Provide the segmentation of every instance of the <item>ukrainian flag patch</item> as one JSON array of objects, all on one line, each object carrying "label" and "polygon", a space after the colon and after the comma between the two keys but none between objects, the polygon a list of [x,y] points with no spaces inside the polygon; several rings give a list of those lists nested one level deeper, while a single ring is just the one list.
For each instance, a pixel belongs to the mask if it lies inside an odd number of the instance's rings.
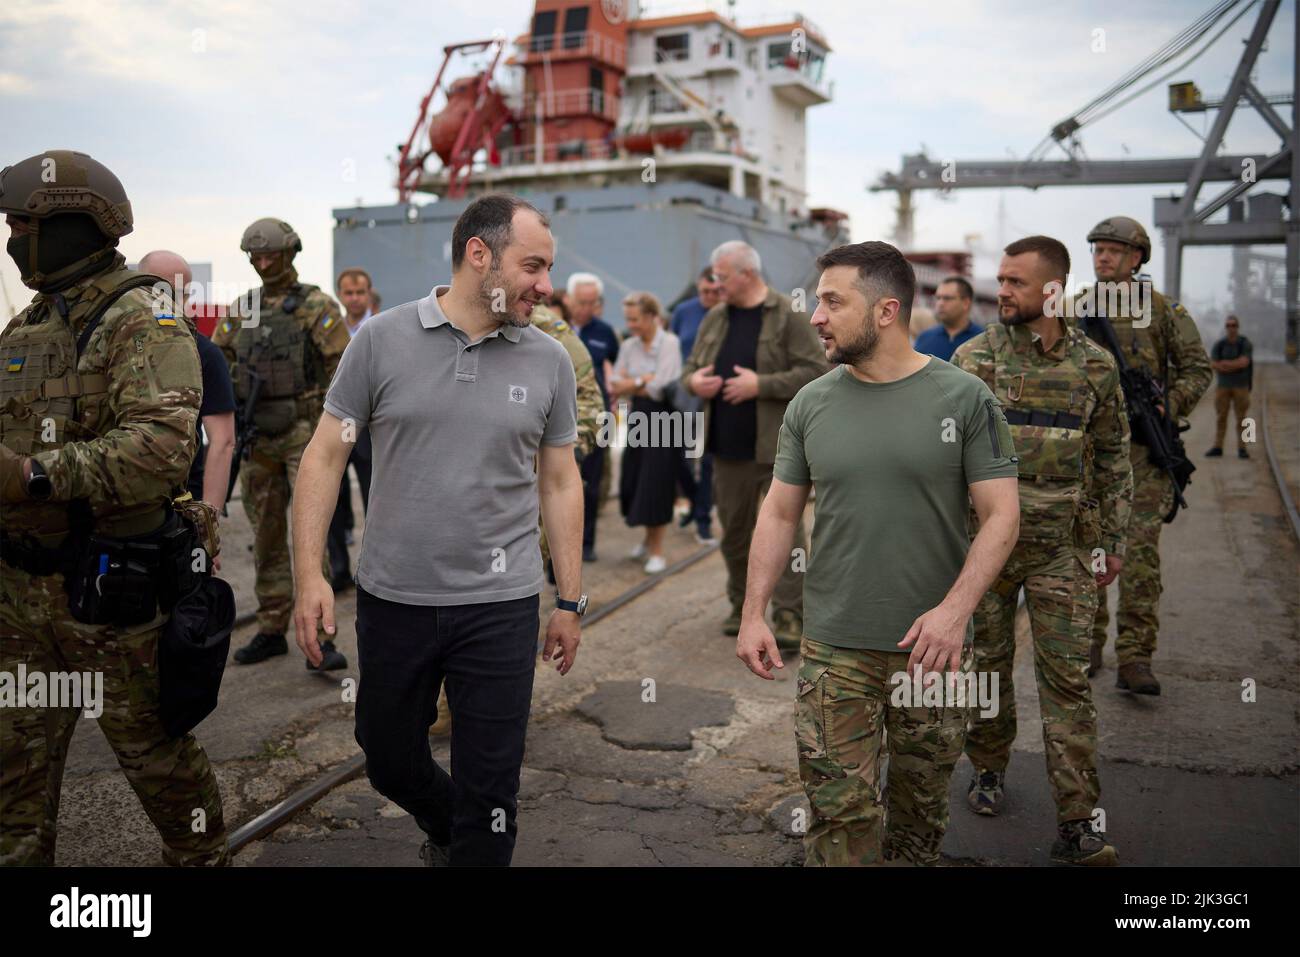
[{"label": "ukrainian flag patch", "polygon": [[25,362],[25,357],[10,358],[6,363],[6,371],[12,373],[16,373],[21,371]]},{"label": "ukrainian flag patch", "polygon": [[334,323],[336,316],[332,315],[328,315],[322,325],[322,329],[328,330]]},{"label": "ukrainian flag patch", "polygon": [[222,331],[227,333],[231,331],[231,324],[228,319],[222,323]]},{"label": "ukrainian flag patch", "polygon": [[159,325],[162,326],[176,326],[177,322],[173,315],[158,315],[156,318]]}]

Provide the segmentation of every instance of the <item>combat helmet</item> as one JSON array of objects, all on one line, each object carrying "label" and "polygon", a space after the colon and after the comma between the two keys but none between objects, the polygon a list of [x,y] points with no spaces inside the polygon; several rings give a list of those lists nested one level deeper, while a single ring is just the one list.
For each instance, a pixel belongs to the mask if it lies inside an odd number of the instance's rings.
[{"label": "combat helmet", "polygon": [[1144,264],[1149,261],[1151,254],[1151,243],[1148,235],[1143,226],[1134,219],[1124,216],[1112,216],[1101,221],[1087,234],[1087,241],[1091,243],[1100,240],[1118,242],[1138,248],[1142,253],[1141,263]]},{"label": "combat helmet", "polygon": [[[133,231],[132,209],[120,180],[109,169],[86,154],[71,150],[48,150],[0,170],[0,212],[31,219],[30,240],[27,244],[28,269],[24,270],[23,282],[35,288],[73,274],[92,262],[104,258],[117,244],[117,240]],[[88,215],[107,241],[103,248],[47,274],[41,273],[37,265],[40,220],[66,213],[78,213]]]},{"label": "combat helmet", "polygon": [[294,253],[302,251],[302,242],[295,230],[285,221],[272,217],[266,217],[256,221],[246,228],[241,239],[240,249],[248,254],[261,253],[273,253],[285,251]]}]

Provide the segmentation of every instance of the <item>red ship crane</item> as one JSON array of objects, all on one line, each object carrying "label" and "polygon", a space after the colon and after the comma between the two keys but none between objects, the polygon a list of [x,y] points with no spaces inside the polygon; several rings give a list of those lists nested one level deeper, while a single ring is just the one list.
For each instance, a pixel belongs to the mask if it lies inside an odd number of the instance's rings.
[{"label": "red ship crane", "polygon": [[[398,159],[397,184],[400,202],[407,202],[417,187],[428,156],[437,154],[447,171],[447,196],[456,197],[465,193],[473,155],[481,148],[488,149],[489,163],[499,164],[495,143],[498,133],[513,117],[503,97],[491,81],[505,45],[504,38],[444,46],[444,58],[431,88],[421,101],[419,114]],[[430,113],[434,98],[442,88],[443,77],[454,55],[458,53],[470,55],[486,51],[490,53],[490,64],[479,73],[453,81],[444,92],[446,104],[439,113]]]}]

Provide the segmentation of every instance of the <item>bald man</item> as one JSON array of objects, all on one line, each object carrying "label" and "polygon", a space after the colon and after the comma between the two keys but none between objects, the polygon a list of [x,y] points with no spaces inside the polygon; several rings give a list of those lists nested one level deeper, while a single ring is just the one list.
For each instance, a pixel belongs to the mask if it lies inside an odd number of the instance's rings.
[{"label": "bald man", "polygon": [[[197,449],[186,487],[194,497],[210,503],[220,512],[224,508],[235,444],[235,398],[227,364],[219,348],[196,330],[191,322],[201,363],[203,392],[199,426],[207,439],[206,449],[201,435],[197,436]],[[174,252],[159,250],[148,253],[137,266],[140,272],[159,276],[171,285],[176,303],[184,303],[187,318],[190,310],[185,294],[192,281],[192,271],[184,258]],[[220,559],[218,555],[213,562],[214,571],[220,571]]]}]

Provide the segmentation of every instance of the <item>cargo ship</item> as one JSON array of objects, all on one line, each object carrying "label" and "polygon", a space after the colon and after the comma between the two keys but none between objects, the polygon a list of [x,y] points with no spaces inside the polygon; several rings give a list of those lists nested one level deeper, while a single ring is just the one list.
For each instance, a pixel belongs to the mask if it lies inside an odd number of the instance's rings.
[{"label": "cargo ship", "polygon": [[805,111],[831,100],[834,89],[824,74],[830,46],[822,29],[798,13],[744,25],[735,19],[734,3],[676,13],[630,0],[537,0],[526,35],[450,43],[395,163],[395,204],[334,209],[334,268],[365,267],[388,304],[419,298],[451,275],[451,233],[455,220],[475,196],[491,191],[512,191],[537,206],[550,219],[557,247],[552,280],[559,287],[572,272],[595,272],[606,285],[605,319],[621,326],[620,298],[633,291],[652,291],[668,305],[693,293],[693,283],[715,245],[740,238],[758,249],[769,284],[784,290],[815,287],[817,254],[848,239],[847,215],[835,209],[808,206]]}]

